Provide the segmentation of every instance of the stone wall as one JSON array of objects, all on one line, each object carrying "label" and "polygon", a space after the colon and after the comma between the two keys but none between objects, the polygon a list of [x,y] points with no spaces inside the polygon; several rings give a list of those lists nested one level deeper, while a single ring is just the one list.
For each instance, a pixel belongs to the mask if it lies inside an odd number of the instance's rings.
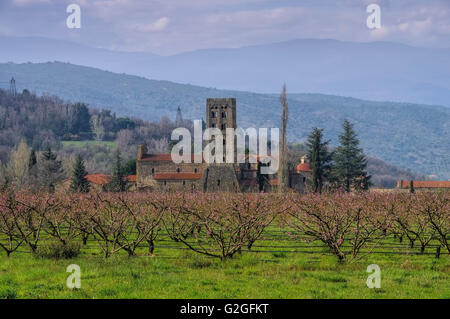
[{"label": "stone wall", "polygon": [[219,191],[230,192],[240,192],[239,182],[236,173],[236,168],[234,164],[210,164],[205,170],[203,174],[202,185],[203,183],[203,190],[206,192],[215,192]]}]

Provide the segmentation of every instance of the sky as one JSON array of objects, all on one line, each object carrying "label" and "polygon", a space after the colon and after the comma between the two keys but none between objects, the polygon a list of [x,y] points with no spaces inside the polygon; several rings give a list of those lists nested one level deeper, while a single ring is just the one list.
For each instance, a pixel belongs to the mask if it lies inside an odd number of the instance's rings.
[{"label": "sky", "polygon": [[[302,38],[332,39],[357,42],[384,41],[398,42],[421,47],[450,47],[450,0],[247,0],[0,0],[0,36],[37,36],[72,41],[95,47],[124,51],[143,51],[166,55],[207,48],[230,48],[278,42]],[[65,21],[69,15],[66,11],[67,5],[74,3],[81,6],[81,29],[68,29]],[[377,3],[381,9],[381,29],[369,29],[365,23],[369,15],[366,11],[367,5]]]}]

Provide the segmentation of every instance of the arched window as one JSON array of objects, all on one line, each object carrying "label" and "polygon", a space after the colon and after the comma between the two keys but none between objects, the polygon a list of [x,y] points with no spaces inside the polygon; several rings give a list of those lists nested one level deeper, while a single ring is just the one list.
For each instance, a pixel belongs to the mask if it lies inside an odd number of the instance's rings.
[{"label": "arched window", "polygon": [[221,182],[221,181],[219,178],[217,181],[217,186],[220,186]]},{"label": "arched window", "polygon": [[182,170],[178,167],[176,171],[178,172],[176,173],[180,173],[181,171]]},{"label": "arched window", "polygon": [[155,173],[155,169],[153,167],[151,170],[152,175],[153,174]]},{"label": "arched window", "polygon": [[198,168],[194,168],[194,173],[198,173]]}]

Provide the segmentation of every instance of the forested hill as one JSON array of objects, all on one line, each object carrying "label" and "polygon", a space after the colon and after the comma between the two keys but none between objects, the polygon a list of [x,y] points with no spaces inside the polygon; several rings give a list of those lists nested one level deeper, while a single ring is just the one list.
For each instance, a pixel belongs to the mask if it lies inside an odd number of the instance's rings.
[{"label": "forested hill", "polygon": [[[238,91],[221,90],[164,81],[149,80],[141,77],[113,73],[91,68],[56,62],[37,64],[0,64],[0,85],[7,89],[9,78],[15,76],[18,91],[26,88],[39,94],[47,92],[71,101],[84,101],[97,108],[108,108],[120,115],[134,116],[153,121],[164,115],[174,119],[177,106],[181,106],[184,118],[199,119],[204,118],[205,100],[209,97],[236,97],[238,105],[238,125],[245,127],[279,127],[280,109],[278,96]],[[410,168],[411,170],[437,176],[442,179],[450,179],[450,109],[445,107],[403,103],[381,102],[374,102],[350,98],[315,94],[292,94],[289,99],[289,111],[290,117],[288,137],[289,141],[302,141],[314,125],[325,129],[325,133],[335,146],[343,120],[347,118],[354,123],[366,153],[402,167]]]}]

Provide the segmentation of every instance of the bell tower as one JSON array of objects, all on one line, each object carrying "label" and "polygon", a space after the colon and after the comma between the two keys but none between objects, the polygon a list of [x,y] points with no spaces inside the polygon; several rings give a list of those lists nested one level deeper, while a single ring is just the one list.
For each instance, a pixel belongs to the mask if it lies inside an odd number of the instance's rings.
[{"label": "bell tower", "polygon": [[[206,128],[219,128],[222,132],[223,136],[224,156],[226,151],[226,128],[237,128],[236,117],[236,98],[208,98],[206,105]],[[236,155],[236,139],[235,137],[234,148],[234,152]]]}]

